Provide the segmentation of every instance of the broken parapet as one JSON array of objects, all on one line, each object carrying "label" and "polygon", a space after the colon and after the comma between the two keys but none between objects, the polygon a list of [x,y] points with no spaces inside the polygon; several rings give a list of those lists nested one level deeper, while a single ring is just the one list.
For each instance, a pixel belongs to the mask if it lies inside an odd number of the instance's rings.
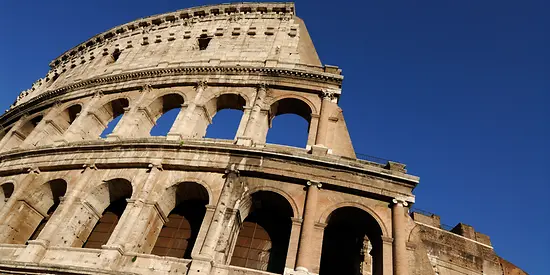
[{"label": "broken parapet", "polygon": [[[478,242],[490,246],[492,246],[489,236],[479,232],[476,232],[472,226],[463,223],[459,223],[448,232],[450,232],[461,236]],[[413,212],[412,217],[414,221],[423,224],[442,229],[440,216],[433,214],[423,213],[417,212]]]}]

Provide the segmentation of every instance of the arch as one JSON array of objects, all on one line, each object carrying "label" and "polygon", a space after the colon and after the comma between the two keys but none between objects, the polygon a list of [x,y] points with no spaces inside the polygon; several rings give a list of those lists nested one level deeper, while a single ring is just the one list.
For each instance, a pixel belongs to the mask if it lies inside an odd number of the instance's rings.
[{"label": "arch", "polygon": [[[203,136],[209,135],[208,137],[215,138],[219,138],[220,134],[221,132],[224,139],[229,136],[236,136],[239,127],[241,127],[242,121],[242,116],[245,106],[247,106],[247,102],[244,96],[239,93],[222,93],[208,100],[204,105],[204,111],[207,117],[204,117],[198,124],[197,132],[203,134],[199,136]],[[232,110],[241,111],[240,116],[237,114],[227,114],[221,117],[215,115],[221,110]],[[222,124],[219,120],[223,120],[228,118],[232,119],[225,121]],[[235,132],[230,132],[229,128],[234,128]],[[216,129],[223,124],[224,128]],[[228,124],[232,126],[235,124],[235,127],[227,127]],[[239,116],[238,121],[235,123],[237,116]],[[213,132],[217,134],[210,135]]]},{"label": "arch", "polygon": [[10,150],[19,146],[27,139],[35,129],[40,122],[42,121],[44,116],[43,113],[38,113],[26,118],[22,118],[25,120],[20,126],[16,128],[8,138],[8,140],[2,149],[4,151]]},{"label": "arch", "polygon": [[324,230],[319,275],[332,274],[369,274],[378,275],[383,273],[383,248],[382,239],[383,235],[382,228],[376,219],[367,212],[360,208],[353,206],[343,206],[336,209],[329,214],[327,218],[327,225]]},{"label": "arch", "polygon": [[90,138],[97,138],[103,135],[107,129],[107,131],[112,130],[110,123],[118,117],[123,115],[127,107],[129,107],[130,103],[129,99],[125,97],[121,97],[112,99],[106,103],[103,104],[98,108],[88,114],[86,119],[81,126],[86,134],[84,135]]},{"label": "arch", "polygon": [[[269,110],[268,125],[269,127],[267,131],[266,139],[268,143],[280,144],[298,147],[305,147],[310,141],[310,130],[312,126],[311,122],[314,112],[311,105],[303,98],[296,96],[285,96],[287,97],[280,98],[269,105],[270,111]],[[303,121],[295,116],[303,118],[307,124]],[[279,125],[284,125],[284,127],[278,126]]]},{"label": "arch", "polygon": [[29,238],[29,240],[33,240],[37,238],[59,205],[62,197],[66,194],[67,188],[67,182],[63,179],[53,179],[42,185],[41,186],[38,191],[33,193],[26,201],[45,216],[44,216],[36,227],[34,231]]},{"label": "arch", "polygon": [[250,195],[249,211],[240,213],[246,216],[236,240],[236,243],[231,260],[231,265],[238,266],[260,270],[282,274],[284,272],[289,243],[292,224],[293,210],[288,200],[283,196],[278,193],[271,191],[257,191]]},{"label": "arch", "polygon": [[[159,96],[149,104],[148,109],[151,115],[151,119],[155,122],[155,125],[152,125],[148,132],[150,133],[160,124],[157,124],[159,119],[170,111],[176,109],[180,109],[184,103],[185,99],[180,93],[171,92],[173,93],[168,92],[160,96]],[[171,125],[167,129],[166,133],[168,133],[168,130],[173,126]],[[171,124],[173,124],[176,118],[174,117]]]},{"label": "arch", "polygon": [[181,93],[175,92],[166,92],[159,96],[151,102],[148,106],[150,112],[154,121],[158,120],[163,114],[173,109],[179,108],[183,105],[185,101],[185,97]]},{"label": "arch", "polygon": [[327,208],[321,215],[318,222],[322,224],[326,224],[331,213],[335,211],[340,208],[347,207],[354,207],[360,209],[364,211],[374,218],[377,222],[381,229],[384,237],[390,237],[387,228],[385,224],[382,220],[379,215],[369,207],[359,203],[353,202],[342,202],[333,205]]},{"label": "arch", "polygon": [[96,213],[101,213],[83,245],[84,248],[99,248],[107,243],[125,209],[127,204],[127,199],[131,198],[133,192],[133,188],[131,182],[122,178],[116,178],[104,182],[95,187],[93,191],[87,196],[85,200]]},{"label": "arch", "polygon": [[287,94],[278,97],[272,100],[267,106],[271,106],[277,102],[286,99],[295,99],[301,101],[307,105],[311,111],[311,113],[315,115],[319,115],[319,111],[315,104],[310,100],[307,98],[300,95],[294,94]]},{"label": "arch", "polygon": [[151,253],[160,256],[167,256],[190,259],[191,254],[206,213],[206,206],[209,200],[208,192],[205,187],[198,183],[192,182],[184,182],[170,186],[166,189],[159,203],[160,208],[167,213],[169,213],[167,222],[162,227]]},{"label": "arch", "polygon": [[280,195],[286,199],[292,209],[293,217],[301,218],[301,217],[298,206],[296,202],[292,196],[282,189],[274,187],[268,186],[261,186],[250,189],[249,193],[253,194],[260,191],[268,191],[276,193]]},{"label": "arch", "polygon": [[245,95],[238,93],[227,92],[229,93],[222,93],[217,95],[213,97],[204,104],[204,106],[208,114],[213,118],[217,112],[224,109],[230,109],[239,110],[243,111],[245,106],[249,106],[247,104],[248,101],[245,99]]}]

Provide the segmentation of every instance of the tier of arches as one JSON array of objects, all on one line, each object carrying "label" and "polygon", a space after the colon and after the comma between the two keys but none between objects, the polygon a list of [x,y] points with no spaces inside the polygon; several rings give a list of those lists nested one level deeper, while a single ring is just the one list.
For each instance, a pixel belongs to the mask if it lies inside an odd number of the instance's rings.
[{"label": "tier of arches", "polygon": [[[294,115],[302,123],[296,123],[300,129],[287,130],[283,124],[279,128],[280,135],[291,135],[295,132],[302,132],[300,138],[306,140],[296,141],[300,146],[313,145],[315,141],[321,100],[316,94],[301,95],[278,91],[272,93],[266,87],[256,88],[211,88],[202,84],[193,89],[163,89],[153,90],[149,86],[137,91],[108,94],[99,93],[94,96],[56,105],[51,108],[32,115],[22,117],[19,121],[4,130],[4,135],[0,141],[0,151],[7,151],[18,148],[25,148],[67,142],[104,138],[111,139],[148,137],[157,135],[166,136],[170,139],[216,137],[206,134],[213,127],[226,127],[225,122],[218,125],[212,124],[214,116],[221,111],[230,110],[240,112],[240,118],[236,118],[238,127],[232,130],[235,134],[233,139],[250,140],[254,143],[265,143],[274,121],[278,116]],[[163,126],[167,129],[156,130],[157,123],[170,112],[171,119]]]},{"label": "tier of arches", "polygon": [[[199,254],[206,241],[216,207],[212,203],[219,202],[209,186],[201,182],[181,181],[164,188],[154,203],[145,203],[137,198],[143,195],[129,179],[115,178],[102,181],[79,195],[83,198],[70,200],[76,190],[62,178],[55,178],[24,192],[14,191],[13,183],[9,182],[0,185],[5,202],[11,200],[12,206],[0,205],[0,215],[4,215],[2,226],[14,231],[4,230],[0,237],[2,243],[21,244],[34,240],[46,240],[54,246],[81,247],[87,249],[100,249],[105,246],[121,243],[129,243],[126,249],[157,256],[190,259]],[[241,220],[234,226],[226,226],[223,230],[233,237],[228,238],[229,254],[225,264],[282,274],[289,264],[288,260],[293,252],[291,235],[296,234],[296,223],[301,220],[300,211],[294,200],[285,192],[277,188],[252,188],[244,202],[238,207]],[[364,206],[348,203],[333,206],[320,215],[318,224],[324,224],[320,265],[320,274],[382,274],[382,239],[387,233],[385,227],[379,224],[379,218],[366,211]],[[131,232],[131,227],[140,228],[140,221],[148,224],[147,229],[139,233]],[[10,212],[3,208],[10,207]]]}]

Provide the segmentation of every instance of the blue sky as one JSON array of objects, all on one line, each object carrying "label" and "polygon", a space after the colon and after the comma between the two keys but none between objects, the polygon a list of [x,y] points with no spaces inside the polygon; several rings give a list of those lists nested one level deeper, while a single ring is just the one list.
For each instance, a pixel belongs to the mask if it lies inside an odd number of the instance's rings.
[{"label": "blue sky", "polygon": [[[548,263],[550,256],[550,208],[547,196],[550,192],[550,181],[547,176],[550,132],[550,2],[542,0],[503,1],[350,1],[300,1],[296,2],[298,15],[304,19],[323,63],[341,66],[345,78],[341,104],[356,151],[406,163],[410,173],[421,177],[421,183],[415,191],[417,198],[416,207],[441,215],[443,223],[451,225],[462,221],[491,236],[494,247],[499,254],[532,274],[550,274]],[[0,109],[6,109],[18,94],[47,72],[49,62],[60,54],[91,36],[117,25],[141,17],[217,1],[145,1],[141,0],[47,1],[3,0],[0,4],[0,23],[3,27],[0,46]],[[268,141],[300,146],[304,144],[306,122],[291,115],[277,118]],[[229,111],[215,117],[215,129],[209,129],[209,136],[230,137],[239,114]]]}]

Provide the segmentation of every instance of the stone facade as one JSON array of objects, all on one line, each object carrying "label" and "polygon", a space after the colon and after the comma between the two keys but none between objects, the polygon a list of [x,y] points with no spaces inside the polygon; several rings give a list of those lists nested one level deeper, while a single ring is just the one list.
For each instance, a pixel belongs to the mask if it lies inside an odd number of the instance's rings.
[{"label": "stone facade", "polygon": [[[446,274],[526,274],[496,255],[488,237],[463,224],[449,231],[440,228],[439,217],[408,212],[415,199],[412,192],[419,181],[418,177],[408,174],[403,164],[392,162],[380,163],[357,159],[338,103],[343,78],[338,67],[321,64],[303,21],[296,17],[293,3],[241,3],[198,7],[140,19],[114,28],[90,39],[68,51],[52,62],[48,74],[23,93],[1,118],[0,171],[0,274],[273,274]],[[289,113],[299,115],[310,123],[306,149],[265,143],[273,117]],[[205,139],[205,132],[217,112],[224,109],[243,110],[242,118],[234,140]],[[173,108],[180,110],[167,136],[154,137],[149,134],[162,115]],[[99,136],[118,115],[122,117],[110,135],[103,139]]]}]

